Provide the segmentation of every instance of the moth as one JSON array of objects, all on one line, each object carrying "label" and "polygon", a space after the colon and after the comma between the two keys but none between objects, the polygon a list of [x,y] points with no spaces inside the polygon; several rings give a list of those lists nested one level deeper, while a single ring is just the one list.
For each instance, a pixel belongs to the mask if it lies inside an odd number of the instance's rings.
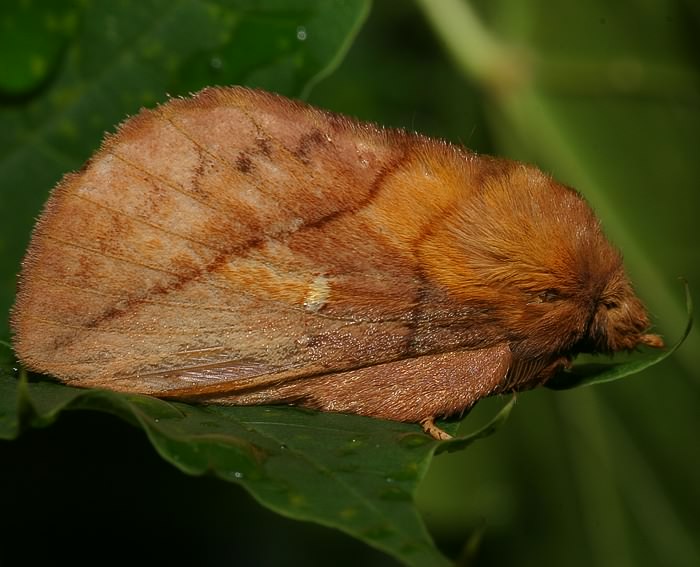
[{"label": "moth", "polygon": [[435,438],[446,437],[433,420],[465,411],[484,396],[527,389],[544,383],[579,353],[612,353],[642,346],[663,347],[662,338],[648,333],[649,317],[626,276],[620,254],[604,236],[599,221],[581,195],[530,165],[474,153],[467,149],[405,131],[376,127],[256,89],[207,88],[190,98],[176,99],[126,120],[79,172],[67,174],[53,191],[36,226],[22,268],[12,320],[16,353],[26,367],[75,386],[148,394],[164,398],[221,404],[285,404],[418,423]]}]

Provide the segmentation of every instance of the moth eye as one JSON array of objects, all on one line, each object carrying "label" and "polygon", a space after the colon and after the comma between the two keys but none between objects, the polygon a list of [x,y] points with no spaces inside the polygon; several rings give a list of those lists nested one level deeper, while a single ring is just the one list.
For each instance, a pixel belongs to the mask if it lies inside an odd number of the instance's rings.
[{"label": "moth eye", "polygon": [[558,300],[562,298],[562,295],[560,291],[556,289],[551,288],[544,291],[540,292],[533,296],[531,301],[527,303],[532,304],[550,303]]},{"label": "moth eye", "polygon": [[561,292],[556,289],[550,288],[539,294],[539,296],[543,302],[552,302],[561,299]]}]

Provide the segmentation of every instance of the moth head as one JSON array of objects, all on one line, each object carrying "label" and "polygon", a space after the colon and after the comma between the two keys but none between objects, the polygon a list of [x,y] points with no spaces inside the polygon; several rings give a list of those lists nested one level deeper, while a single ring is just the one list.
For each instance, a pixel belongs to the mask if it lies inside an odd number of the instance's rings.
[{"label": "moth head", "polygon": [[632,350],[641,345],[658,348],[664,347],[663,340],[657,335],[646,333],[650,325],[646,310],[634,291],[623,271],[619,270],[609,279],[607,284],[598,297],[587,329],[587,333],[579,347],[582,352],[605,353],[611,353],[622,350]]},{"label": "moth head", "polygon": [[433,266],[432,275],[454,296],[478,309],[485,325],[496,325],[524,356],[571,355],[581,351],[606,353],[635,348],[639,345],[662,346],[661,338],[645,333],[650,324],[646,312],[625,276],[621,256],[606,238],[593,211],[579,193],[558,183],[534,167],[512,162],[503,162],[504,166],[483,176],[480,185],[472,188],[424,247],[426,265]]},{"label": "moth head", "polygon": [[600,275],[600,285],[578,290],[569,290],[568,295],[560,289],[554,288],[538,294],[529,305],[530,309],[523,311],[533,323],[532,328],[545,329],[544,335],[550,334],[549,346],[555,346],[558,354],[574,355],[578,353],[609,354],[624,350],[629,351],[641,346],[660,348],[665,346],[661,337],[647,332],[650,324],[646,309],[634,292],[621,266],[609,275]]}]

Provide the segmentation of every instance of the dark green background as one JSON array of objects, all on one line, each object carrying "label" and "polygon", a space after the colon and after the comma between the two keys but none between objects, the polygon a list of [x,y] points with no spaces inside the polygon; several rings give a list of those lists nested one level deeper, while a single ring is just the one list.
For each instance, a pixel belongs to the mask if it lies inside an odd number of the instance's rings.
[{"label": "dark green background", "polygon": [[[582,191],[598,211],[609,235],[622,248],[630,272],[660,331],[671,341],[682,331],[684,314],[681,274],[695,291],[700,281],[697,220],[700,184],[700,7],[693,1],[558,2],[554,0],[494,0],[471,3],[499,42],[527,52],[529,82],[495,93],[482,78],[464,70],[417,4],[378,1],[338,69],[318,77],[319,64],[338,35],[348,34],[352,7],[335,4],[332,13],[319,15],[320,2],[264,2],[268,9],[281,11],[278,20],[260,17],[249,2],[5,2],[0,11],[0,307],[5,313],[12,300],[15,274],[35,216],[60,174],[78,167],[98,145],[102,132],[142,106],[231,78],[294,95],[308,94],[310,102],[364,119],[444,137],[482,151],[531,161]],[[700,336],[696,330],[672,358],[640,375],[605,386],[564,392],[540,390],[521,395],[509,422],[498,434],[464,452],[437,457],[419,492],[419,505],[440,546],[455,557],[471,534],[483,532],[476,560],[477,565],[696,565],[700,563],[700,451],[696,440],[700,429]],[[285,520],[259,507],[239,487],[208,478],[188,478],[155,457],[140,431],[102,414],[70,413],[49,429],[27,432],[17,441],[0,444],[3,495],[1,565],[39,557],[94,560],[132,558],[137,542],[147,544],[144,560],[247,565],[392,563],[390,559],[332,530]],[[74,38],[87,35],[88,45],[105,46],[111,41],[124,49],[72,51]],[[301,21],[309,35],[298,54],[283,47],[296,33]],[[491,400],[479,404],[474,420],[494,409]],[[5,316],[1,316],[0,339],[8,338]],[[163,40],[138,43],[144,35]],[[59,113],[68,103],[75,113]]]}]

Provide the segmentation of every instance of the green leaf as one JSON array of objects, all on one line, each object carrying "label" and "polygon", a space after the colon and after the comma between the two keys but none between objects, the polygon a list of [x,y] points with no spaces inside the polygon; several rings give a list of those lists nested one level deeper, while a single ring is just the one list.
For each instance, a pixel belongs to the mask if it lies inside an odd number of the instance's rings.
[{"label": "green leaf", "polygon": [[512,396],[509,402],[486,424],[478,430],[470,434],[453,438],[443,442],[438,446],[435,452],[437,454],[445,452],[450,453],[464,449],[476,441],[487,437],[497,431],[507,420],[516,402],[516,397]]},{"label": "green leaf", "polygon": [[[512,401],[487,425],[472,435],[443,442],[432,440],[415,425],[340,414],[313,412],[290,407],[243,407],[197,406],[168,402],[146,396],[122,394],[98,390],[83,390],[44,381],[28,383],[24,374],[18,382],[7,369],[0,376],[0,439],[13,439],[26,427],[44,427],[56,420],[62,411],[83,409],[111,413],[143,429],[159,454],[182,471],[190,475],[213,474],[224,480],[242,485],[262,504],[288,517],[312,521],[341,530],[395,557],[408,565],[449,565],[448,561],[435,547],[414,505],[413,494],[435,451],[456,450],[490,434],[504,421],[513,405]],[[454,433],[457,423],[442,425]]]}]

